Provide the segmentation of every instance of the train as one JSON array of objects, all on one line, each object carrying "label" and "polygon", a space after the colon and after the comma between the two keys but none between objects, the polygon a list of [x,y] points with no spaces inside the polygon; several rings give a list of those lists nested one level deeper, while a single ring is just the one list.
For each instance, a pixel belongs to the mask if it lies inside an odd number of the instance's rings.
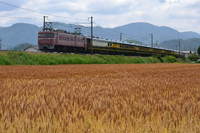
[{"label": "train", "polygon": [[112,54],[125,55],[138,56],[136,55],[143,56],[147,56],[158,55],[162,56],[171,55],[177,57],[183,56],[183,54],[177,51],[160,48],[155,48],[129,43],[127,43],[119,41],[115,41],[97,38],[93,38],[81,35],[81,34],[74,33],[70,33],[63,30],[52,30],[48,31],[42,31],[38,33],[38,46],[41,51],[46,51],[65,52],[86,53],[90,53],[95,54],[93,53],[104,54]]}]

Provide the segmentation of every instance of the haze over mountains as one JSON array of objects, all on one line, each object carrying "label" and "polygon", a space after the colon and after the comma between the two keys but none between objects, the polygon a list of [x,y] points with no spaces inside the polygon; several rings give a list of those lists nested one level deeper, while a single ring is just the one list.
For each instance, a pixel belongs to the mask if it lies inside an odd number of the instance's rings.
[{"label": "haze over mountains", "polygon": [[37,34],[40,29],[39,27],[34,25],[22,23],[18,23],[20,24],[15,24],[9,27],[1,27],[0,30],[0,37],[2,41],[3,49],[10,49],[15,47],[19,44],[26,43],[37,44]]},{"label": "haze over mountains", "polygon": [[[184,51],[197,51],[197,50],[200,45],[200,38],[191,38],[193,39],[181,40],[180,39],[181,45],[181,50]],[[160,47],[164,47],[170,49],[174,49],[178,50],[179,48],[179,40],[168,40],[170,41],[165,41],[160,44]]]},{"label": "haze over mountains", "polygon": [[[132,23],[130,24],[113,28],[94,27],[94,35],[98,37],[115,40],[119,40],[120,36],[120,33],[122,33],[123,40],[136,40],[141,42],[146,45],[150,44],[151,40],[150,35],[150,33],[153,33],[154,37],[154,42],[160,42],[162,47],[176,49],[176,44],[168,40],[175,40],[181,38],[179,39],[188,40],[186,47],[185,45],[185,50],[189,50],[194,47],[195,49],[199,44],[200,46],[200,39],[194,39],[192,38],[200,38],[200,34],[193,32],[179,32],[176,30],[169,27],[163,26],[157,26],[147,23]],[[18,44],[27,43],[37,45],[37,34],[41,29],[42,28],[35,25],[23,23],[18,23],[8,27],[0,27],[0,38],[2,39],[3,47],[4,49],[8,49],[16,47]],[[74,32],[74,28],[78,25],[59,23],[54,23],[54,28],[66,30],[72,32]],[[81,29],[82,34],[89,36],[90,34],[90,27],[79,26]],[[190,41],[192,39],[194,40]]]}]

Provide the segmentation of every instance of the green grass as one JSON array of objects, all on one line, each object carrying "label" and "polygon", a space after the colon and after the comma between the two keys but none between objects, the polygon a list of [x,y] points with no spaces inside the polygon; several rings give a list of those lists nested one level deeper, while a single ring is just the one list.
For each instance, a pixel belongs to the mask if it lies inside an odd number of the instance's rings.
[{"label": "green grass", "polygon": [[0,65],[50,65],[69,64],[137,64],[156,63],[168,63],[183,62],[183,60],[182,59],[178,59],[172,56],[160,57],[132,57],[128,56],[108,55],[91,55],[71,54],[57,54],[33,53],[19,52],[15,52],[11,51],[13,52],[1,52],[0,55]]}]

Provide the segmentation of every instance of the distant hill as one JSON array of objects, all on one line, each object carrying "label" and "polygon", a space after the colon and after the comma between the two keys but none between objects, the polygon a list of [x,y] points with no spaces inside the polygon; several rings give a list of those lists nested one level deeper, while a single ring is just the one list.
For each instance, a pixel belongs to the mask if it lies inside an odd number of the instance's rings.
[{"label": "distant hill", "polygon": [[[200,45],[200,38],[191,38],[193,39],[181,40],[181,50],[186,51],[197,51],[197,50]],[[180,40],[175,39],[177,40],[171,40],[162,42],[160,45],[162,47],[172,49],[178,49],[179,41]]]},{"label": "distant hill", "polygon": [[10,27],[8,27],[0,28],[0,37],[2,40],[3,48],[13,49],[16,45],[26,43],[35,44],[36,46],[37,42],[37,34],[40,29],[39,27],[34,25],[22,23],[17,23],[19,24],[15,24]]},{"label": "distant hill", "polygon": [[[123,40],[136,40],[141,43],[150,44],[150,33],[154,33],[154,42],[159,41],[159,42],[163,42],[169,40],[175,40],[179,38],[183,39],[183,40],[195,38],[200,38],[200,34],[193,32],[179,32],[176,30],[169,27],[163,26],[157,26],[147,23],[132,23],[130,24],[113,28],[94,27],[94,36],[100,37],[103,38],[115,40],[119,40],[120,36],[120,33],[123,33]],[[35,25],[23,23],[19,23],[13,25],[9,27],[0,27],[0,37],[3,41],[3,48],[13,48],[17,46],[19,44],[27,43],[37,45],[37,34],[41,29],[42,28]],[[77,25],[61,23],[56,22],[53,26],[54,28],[61,29],[69,31],[74,32],[74,28],[78,26]],[[82,34],[85,35],[89,36],[90,34],[90,27],[87,27],[78,25],[81,29]]]},{"label": "distant hill", "polygon": [[34,47],[34,45],[27,43],[23,43],[25,44],[20,44],[13,48],[13,50],[19,51],[23,51],[28,48],[33,47]]}]

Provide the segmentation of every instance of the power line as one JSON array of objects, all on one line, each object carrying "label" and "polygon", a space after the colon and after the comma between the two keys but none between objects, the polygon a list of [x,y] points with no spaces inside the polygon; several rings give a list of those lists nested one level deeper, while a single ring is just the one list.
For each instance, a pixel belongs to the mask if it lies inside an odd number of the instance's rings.
[{"label": "power line", "polygon": [[[4,18],[13,19],[26,19],[35,20],[35,18],[27,17],[21,17],[15,16],[17,17],[12,16],[14,17],[10,16],[0,16],[0,18]],[[89,22],[76,22],[70,21],[72,22],[68,21],[71,23],[72,23],[76,25],[88,25],[91,23]],[[41,17],[36,17],[39,19],[41,19]],[[55,23],[57,22],[55,21],[54,21]],[[47,19],[48,21],[48,18]]]},{"label": "power line", "polygon": [[36,18],[26,17],[13,17],[9,16],[11,17],[7,16],[0,16],[0,18],[4,18],[17,19],[17,18],[24,19],[34,19]]},{"label": "power line", "polygon": [[36,11],[31,9],[25,8],[12,4],[2,1],[0,1],[0,4],[6,5],[12,7],[21,9],[26,10],[31,12],[40,13]]},{"label": "power line", "polygon": [[[0,1],[0,5],[1,4],[12,7],[20,9],[31,12],[43,15],[43,16],[46,15],[54,17],[62,18],[69,19],[73,19],[71,17],[61,16],[48,13],[42,12],[37,11],[29,8],[24,8],[13,4],[7,3],[9,2]],[[74,18],[74,19],[79,20],[86,21],[87,19]],[[85,24],[85,22],[83,23],[77,23],[80,24]]]}]

